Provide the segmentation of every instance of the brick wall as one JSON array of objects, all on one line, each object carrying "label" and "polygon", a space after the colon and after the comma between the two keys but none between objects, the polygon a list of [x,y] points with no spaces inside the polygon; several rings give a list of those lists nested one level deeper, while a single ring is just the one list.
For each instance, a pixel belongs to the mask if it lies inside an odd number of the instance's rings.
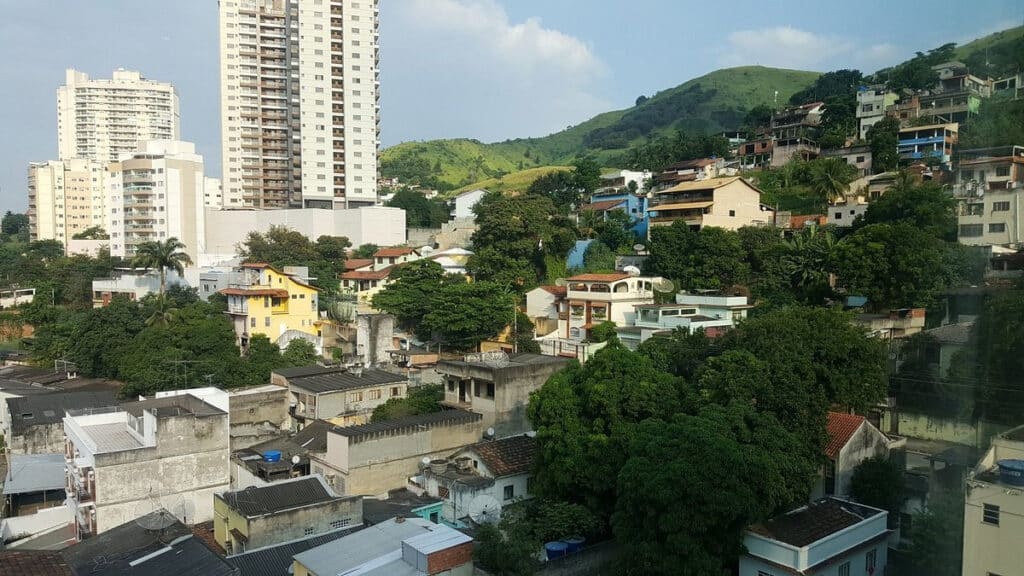
[{"label": "brick wall", "polygon": [[467,564],[472,563],[473,549],[473,542],[469,541],[462,544],[433,553],[428,556],[428,574],[432,575]]}]

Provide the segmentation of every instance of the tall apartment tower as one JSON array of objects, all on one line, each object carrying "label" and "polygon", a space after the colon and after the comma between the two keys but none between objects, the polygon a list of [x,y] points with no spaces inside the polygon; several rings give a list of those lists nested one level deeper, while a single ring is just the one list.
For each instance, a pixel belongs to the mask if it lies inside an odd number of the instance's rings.
[{"label": "tall apartment tower", "polygon": [[379,144],[379,0],[219,0],[220,38],[223,206],[264,209],[281,208],[343,208],[376,204],[377,153]]},{"label": "tall apartment tower", "polygon": [[104,165],[97,161],[82,159],[71,159],[64,161],[33,162],[28,167],[28,179],[30,235],[31,240],[56,240],[64,244],[78,233],[93,227],[109,229],[105,184],[106,174]]},{"label": "tall apartment tower", "polygon": [[117,161],[122,154],[134,152],[141,141],[152,140],[176,140],[180,138],[180,119],[178,95],[171,84],[145,79],[139,72],[120,69],[114,71],[111,79],[90,79],[87,74],[68,68],[65,85],[58,88],[57,98],[58,110],[58,145],[59,159],[82,158],[106,163]]},{"label": "tall apartment tower", "polygon": [[187,142],[163,140],[142,142],[134,153],[123,155],[120,160],[109,165],[107,178],[110,228],[110,251],[112,255],[127,258],[135,257],[138,244],[149,241],[164,241],[173,236],[185,244],[184,250],[194,262],[199,262],[199,255],[205,251],[204,164],[202,156],[196,153],[194,144]]}]

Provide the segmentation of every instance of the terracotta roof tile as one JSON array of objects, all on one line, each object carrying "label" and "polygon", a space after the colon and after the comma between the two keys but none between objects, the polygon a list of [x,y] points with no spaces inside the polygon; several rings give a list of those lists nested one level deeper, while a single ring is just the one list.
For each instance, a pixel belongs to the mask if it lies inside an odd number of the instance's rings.
[{"label": "terracotta roof tile", "polygon": [[613,209],[622,205],[625,201],[624,198],[619,200],[609,200],[593,202],[580,206],[580,212],[589,210],[596,212],[604,212]]},{"label": "terracotta roof tile", "polygon": [[379,270],[355,271],[343,272],[339,277],[343,280],[380,280],[388,278],[394,267],[390,267]]},{"label": "terracotta roof tile", "polygon": [[546,286],[540,286],[540,288],[544,290],[557,297],[564,298],[567,294],[567,286],[548,285]]},{"label": "terracotta roof tile", "polygon": [[347,259],[344,265],[346,271],[351,271],[368,266],[371,266],[375,261],[371,258],[367,259]]},{"label": "terracotta roof tile", "polygon": [[536,439],[524,435],[473,444],[470,449],[476,453],[495,477],[500,477],[517,474],[528,473],[532,468],[536,452]]},{"label": "terracotta roof tile", "polygon": [[288,298],[289,294],[287,290],[282,289],[260,288],[228,288],[220,290],[220,293],[225,295],[261,297],[262,296],[268,296],[280,298]]},{"label": "terracotta roof tile", "polygon": [[408,247],[393,247],[389,248],[382,248],[374,253],[374,258],[387,257],[398,257],[407,255],[416,252],[415,249]]},{"label": "terracotta roof tile", "polygon": [[827,457],[831,459],[835,459],[841,450],[848,442],[866,420],[863,416],[847,414],[835,412],[829,412],[827,416],[827,428],[828,442],[824,452]]},{"label": "terracotta roof tile", "polygon": [[629,274],[623,273],[588,273],[574,276],[567,279],[568,281],[581,282],[611,282],[625,279],[630,277]]}]

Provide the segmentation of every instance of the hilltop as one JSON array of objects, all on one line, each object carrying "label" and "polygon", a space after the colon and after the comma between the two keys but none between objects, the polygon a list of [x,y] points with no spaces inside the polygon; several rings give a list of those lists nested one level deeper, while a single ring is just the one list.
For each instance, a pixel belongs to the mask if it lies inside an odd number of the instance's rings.
[{"label": "hilltop", "polygon": [[658,93],[627,109],[603,113],[584,122],[544,137],[519,139],[489,144],[467,139],[434,140],[423,142],[408,142],[386,149],[381,156],[381,174],[444,189],[463,187],[488,178],[497,178],[512,172],[555,164],[566,164],[579,154],[593,152],[602,162],[615,157],[633,145],[677,129],[699,132],[712,132],[736,128],[750,108],[759,104],[770,104],[777,89],[779,102],[784,102],[794,93],[811,85],[820,73],[753,66],[718,70]]}]

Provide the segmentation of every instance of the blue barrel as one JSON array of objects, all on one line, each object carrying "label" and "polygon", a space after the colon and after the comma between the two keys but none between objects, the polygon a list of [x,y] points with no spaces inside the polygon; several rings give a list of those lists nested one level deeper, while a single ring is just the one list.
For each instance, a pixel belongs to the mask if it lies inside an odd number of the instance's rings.
[{"label": "blue barrel", "polygon": [[568,547],[567,543],[560,541],[556,541],[552,542],[545,543],[545,550],[548,561],[549,560],[565,556]]},{"label": "blue barrel", "polygon": [[998,461],[1000,477],[1001,481],[1007,484],[1015,486],[1024,486],[1024,460],[1014,459],[1006,459]]},{"label": "blue barrel", "polygon": [[566,554],[572,554],[580,551],[585,543],[585,538],[582,536],[574,536],[567,538],[563,541],[567,544]]},{"label": "blue barrel", "polygon": [[282,456],[281,451],[277,450],[268,450],[263,454],[264,458],[264,461],[270,463],[279,462]]}]

